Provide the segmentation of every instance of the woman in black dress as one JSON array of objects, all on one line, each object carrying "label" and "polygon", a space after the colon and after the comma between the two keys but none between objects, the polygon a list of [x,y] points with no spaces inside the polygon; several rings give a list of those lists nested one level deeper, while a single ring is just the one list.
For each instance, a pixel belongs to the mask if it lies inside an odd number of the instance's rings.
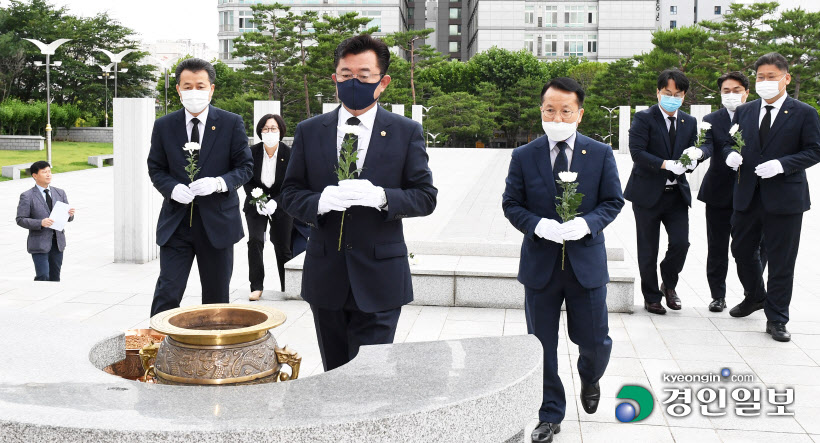
[{"label": "woman in black dress", "polygon": [[[268,114],[260,119],[256,126],[256,133],[263,141],[250,147],[254,163],[253,177],[243,186],[246,194],[244,208],[249,234],[248,247],[249,277],[251,289],[249,300],[254,301],[260,299],[263,289],[264,275],[263,250],[265,242],[265,235],[269,225],[269,235],[274,247],[281,286],[281,291],[285,291],[284,274],[284,264],[292,258],[291,243],[292,218],[280,207],[280,190],[290,158],[290,148],[281,142],[286,130],[285,122],[280,115]],[[257,187],[269,198],[268,203],[252,204],[252,193]]]}]

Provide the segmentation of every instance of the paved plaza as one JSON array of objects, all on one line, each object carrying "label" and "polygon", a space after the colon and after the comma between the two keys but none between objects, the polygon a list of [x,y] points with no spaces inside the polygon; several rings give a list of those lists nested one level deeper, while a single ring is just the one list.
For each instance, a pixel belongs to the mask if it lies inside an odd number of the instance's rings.
[{"label": "paved plaza", "polygon": [[[744,319],[732,319],[727,312],[711,314],[706,307],[711,299],[705,277],[706,245],[704,205],[697,201],[690,212],[690,249],[678,289],[684,308],[659,317],[644,312],[640,293],[636,293],[634,314],[609,314],[613,356],[601,384],[603,397],[597,413],[589,416],[577,403],[580,382],[575,366],[578,350],[568,339],[562,315],[559,368],[568,400],[567,415],[555,442],[671,441],[686,442],[820,442],[820,302],[820,250],[820,213],[816,209],[805,214],[789,322],[792,342],[776,343],[765,332],[765,319],[762,310]],[[0,182],[0,204],[5,214],[0,220],[0,309],[40,313],[47,318],[58,318],[120,330],[148,326],[149,310],[159,268],[158,260],[143,265],[114,263],[114,200],[130,198],[124,191],[113,188],[114,167],[55,174],[53,185],[65,190],[78,215],[69,228],[61,283],[33,282],[34,268],[25,246],[26,233],[14,220],[19,194],[34,185],[32,179]],[[430,149],[431,165],[439,192],[437,210],[429,217],[404,221],[407,240],[459,242],[520,243],[521,235],[502,215],[501,198],[511,150]],[[408,306],[403,307],[395,342],[446,340],[471,337],[527,334],[523,310]],[[751,383],[720,383],[720,387],[761,388],[764,399],[759,418],[735,417],[731,397],[724,417],[701,416],[695,399],[690,416],[676,419],[665,412],[666,388],[693,387],[693,394],[702,384],[671,384],[662,380],[662,374],[692,374],[717,373],[723,368],[755,377]],[[261,302],[286,312],[288,321],[274,331],[279,343],[290,345],[303,355],[302,377],[322,373],[311,312],[305,301],[283,300],[280,293],[266,289]],[[655,400],[655,412],[639,423],[619,423],[614,415],[618,392],[623,385],[640,385],[651,389]],[[635,225],[630,203],[606,232],[608,248],[623,247],[626,261],[637,277]],[[249,291],[246,242],[237,243],[230,301],[246,304]],[[766,388],[795,389],[794,416],[767,417]],[[730,307],[740,301],[743,292],[731,262],[727,282],[727,303]],[[279,288],[271,243],[265,248],[266,288]],[[201,303],[198,273],[193,267],[183,305]],[[616,154],[623,186],[631,168],[630,156]],[[820,168],[807,171],[816,199],[820,199]]]}]

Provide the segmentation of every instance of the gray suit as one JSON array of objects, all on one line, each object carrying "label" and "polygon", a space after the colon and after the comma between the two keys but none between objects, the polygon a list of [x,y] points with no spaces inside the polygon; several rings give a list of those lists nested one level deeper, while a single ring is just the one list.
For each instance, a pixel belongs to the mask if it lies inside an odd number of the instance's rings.
[{"label": "gray suit", "polygon": [[[31,254],[48,253],[52,247],[54,230],[42,227],[41,221],[51,215],[42,193],[36,186],[21,194],[17,210],[16,223],[29,231],[27,242],[27,251]],[[53,202],[61,201],[68,204],[66,193],[61,189],[51,186],[49,188]],[[57,246],[60,252],[64,251],[66,244],[64,231],[56,231]],[[68,219],[73,222],[73,215]]]}]

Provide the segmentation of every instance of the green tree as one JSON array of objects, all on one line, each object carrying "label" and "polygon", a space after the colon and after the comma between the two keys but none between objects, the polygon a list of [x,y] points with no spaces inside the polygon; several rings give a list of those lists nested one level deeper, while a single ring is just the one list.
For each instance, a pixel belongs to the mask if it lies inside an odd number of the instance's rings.
[{"label": "green tree", "polygon": [[423,41],[435,30],[431,28],[420,30],[401,31],[390,34],[384,38],[384,42],[389,46],[396,46],[407,54],[409,62],[409,82],[412,95],[412,104],[416,105],[415,75],[416,65],[427,58],[441,58],[441,54],[436,51],[429,45],[417,45],[418,41]]},{"label": "green tree", "polygon": [[793,98],[799,99],[802,86],[815,84],[820,73],[820,12],[807,12],[800,8],[785,11],[776,19],[763,20],[772,29],[762,34],[772,43],[765,49],[780,53],[788,60],[792,80],[790,86],[794,88]]},{"label": "green tree", "polygon": [[710,32],[710,38],[703,46],[704,58],[703,62],[704,67],[722,73],[732,71],[739,71],[747,73],[751,70],[755,60],[763,53],[761,47],[766,44],[765,37],[761,33],[764,17],[774,14],[778,6],[778,2],[757,2],[752,4],[732,3],[729,12],[723,16],[721,21],[703,21],[698,24]]},{"label": "green tree", "polygon": [[486,99],[467,92],[456,92],[437,95],[429,100],[430,109],[427,116],[426,128],[428,132],[441,134],[440,139],[449,147],[472,147],[476,141],[488,141],[493,137],[495,125],[494,116]]}]

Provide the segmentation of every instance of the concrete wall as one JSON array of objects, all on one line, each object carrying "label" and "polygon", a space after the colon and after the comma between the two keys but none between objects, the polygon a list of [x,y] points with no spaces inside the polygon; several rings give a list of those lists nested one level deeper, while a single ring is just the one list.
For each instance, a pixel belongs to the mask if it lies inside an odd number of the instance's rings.
[{"label": "concrete wall", "polygon": [[113,143],[113,128],[99,127],[78,127],[76,128],[72,128],[68,131],[64,128],[55,128],[53,135],[53,140],[58,141],[64,141],[90,143]]},{"label": "concrete wall", "polygon": [[44,150],[44,137],[40,136],[28,136],[6,135],[0,135],[0,150]]}]

